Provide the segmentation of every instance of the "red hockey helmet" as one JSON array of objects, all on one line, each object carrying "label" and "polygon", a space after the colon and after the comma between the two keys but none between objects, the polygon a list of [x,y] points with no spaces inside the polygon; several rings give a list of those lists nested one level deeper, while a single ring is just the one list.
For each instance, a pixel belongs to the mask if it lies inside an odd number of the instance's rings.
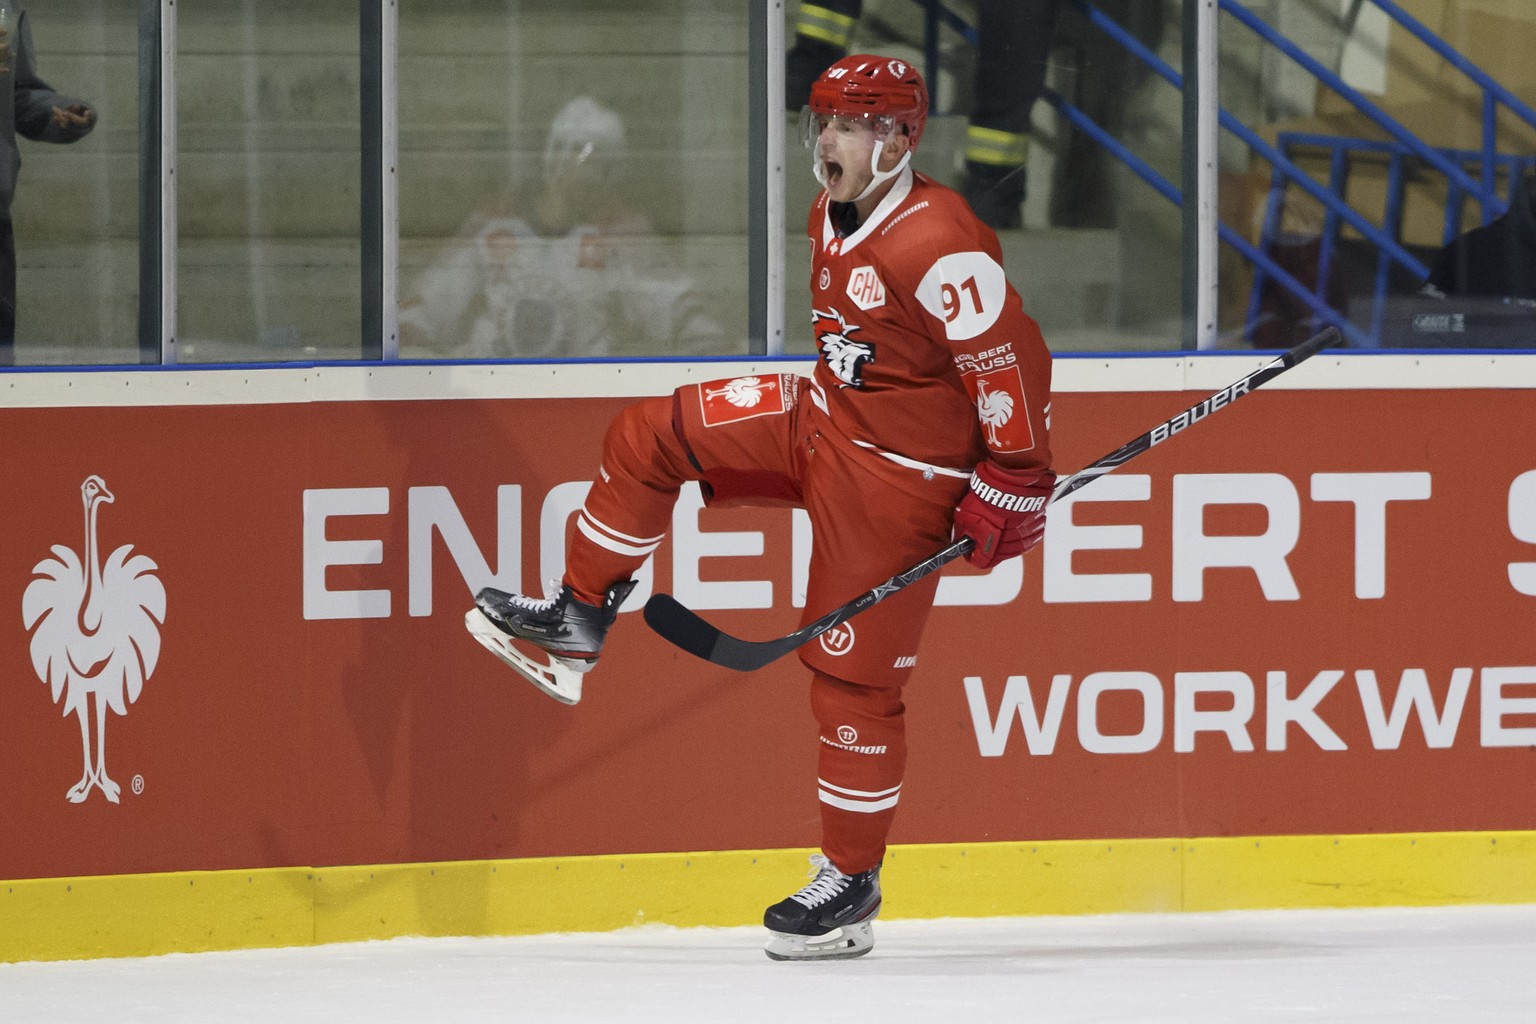
[{"label": "red hockey helmet", "polygon": [[826,70],[812,85],[808,106],[807,132],[818,116],[840,116],[868,121],[882,140],[898,125],[906,125],[911,149],[915,150],[924,130],[929,107],[929,97],[924,81],[916,68],[902,60],[860,53],[843,58]]}]

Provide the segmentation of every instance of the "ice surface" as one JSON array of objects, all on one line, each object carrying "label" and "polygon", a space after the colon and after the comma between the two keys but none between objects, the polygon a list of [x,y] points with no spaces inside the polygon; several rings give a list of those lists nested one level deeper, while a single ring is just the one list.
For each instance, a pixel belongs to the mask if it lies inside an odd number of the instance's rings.
[{"label": "ice surface", "polygon": [[678,930],[654,925],[609,933],[484,939],[401,939],[386,942],[114,960],[0,965],[0,1020],[10,1024],[267,1024],[510,1021],[605,1022],[773,1022],[777,1024],[1038,1021],[1061,1022],[1536,1021],[1531,968],[1536,962],[1535,906],[877,922],[875,951],[860,960],[813,964],[775,963],[763,957],[761,928]]}]

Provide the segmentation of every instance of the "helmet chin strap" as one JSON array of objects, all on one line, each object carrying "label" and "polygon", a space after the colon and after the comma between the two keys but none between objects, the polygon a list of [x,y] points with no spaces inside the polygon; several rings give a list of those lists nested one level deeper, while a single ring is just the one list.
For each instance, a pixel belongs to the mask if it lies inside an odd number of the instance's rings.
[{"label": "helmet chin strap", "polygon": [[885,182],[903,171],[909,163],[912,155],[911,149],[907,150],[895,166],[890,170],[882,172],[878,168],[879,157],[884,145],[873,148],[870,161],[872,179],[868,186],[854,199],[854,203],[864,199]]},{"label": "helmet chin strap", "polygon": [[[857,202],[866,198],[886,181],[901,173],[911,161],[912,151],[908,150],[891,170],[882,172],[877,168],[883,145],[877,145],[872,150],[870,160],[872,180],[860,194],[854,198],[853,202]],[[824,189],[827,187],[826,165],[818,152],[813,157],[813,174]]]}]

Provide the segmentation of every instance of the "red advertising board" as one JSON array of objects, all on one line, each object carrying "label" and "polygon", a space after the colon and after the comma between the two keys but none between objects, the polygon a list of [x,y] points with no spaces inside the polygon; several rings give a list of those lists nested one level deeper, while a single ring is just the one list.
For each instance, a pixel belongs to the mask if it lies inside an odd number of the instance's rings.
[{"label": "red advertising board", "polygon": [[[815,736],[803,670],[792,657],[750,676],[712,667],[668,647],[633,613],[649,592],[667,590],[737,635],[764,639],[790,631],[808,538],[787,510],[700,512],[689,495],[576,708],[550,702],[482,651],[461,626],[473,589],[490,582],[540,591],[596,460],[604,425],[625,400],[588,398],[0,409],[6,443],[0,622],[0,878],[815,845]],[[1536,813],[1536,402],[1522,390],[1262,391],[1058,505],[1043,548],[987,577],[951,572],[928,628],[908,697],[911,758],[894,843],[1534,828]],[[1189,404],[1188,393],[1058,393],[1051,418],[1059,466],[1072,470]],[[849,581],[849,597],[877,581]]]}]

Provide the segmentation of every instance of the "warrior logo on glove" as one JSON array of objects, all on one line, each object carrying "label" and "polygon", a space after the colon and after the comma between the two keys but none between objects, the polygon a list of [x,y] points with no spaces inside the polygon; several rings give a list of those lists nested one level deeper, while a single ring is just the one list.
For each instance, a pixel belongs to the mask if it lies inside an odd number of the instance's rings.
[{"label": "warrior logo on glove", "polygon": [[1055,475],[1049,468],[1011,469],[984,460],[976,466],[970,482],[970,487],[955,512],[953,532],[955,537],[969,537],[976,546],[966,559],[979,568],[988,569],[1000,562],[1027,552],[1039,543],[1046,526],[1046,508],[1054,487]]}]

